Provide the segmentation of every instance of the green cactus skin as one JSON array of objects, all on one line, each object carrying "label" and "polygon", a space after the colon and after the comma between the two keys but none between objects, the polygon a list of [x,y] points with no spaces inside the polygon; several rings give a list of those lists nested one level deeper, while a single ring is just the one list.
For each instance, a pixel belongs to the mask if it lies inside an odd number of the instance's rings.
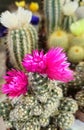
[{"label": "green cactus skin", "polygon": [[66,32],[70,32],[70,25],[76,21],[78,19],[74,16],[64,16],[62,23],[62,29],[68,31]]},{"label": "green cactus skin", "polygon": [[54,31],[50,36],[48,42],[48,46],[47,44],[48,48],[55,47],[61,47],[66,51],[68,49],[69,45],[68,35],[66,34],[67,33],[61,30],[56,30],[58,31]]},{"label": "green cactus skin", "polygon": [[68,54],[68,58],[70,62],[74,63],[78,63],[84,59],[84,49],[80,46],[73,46],[69,49]]},{"label": "green cactus skin", "polygon": [[76,46],[74,45],[82,46],[84,49],[84,35],[80,35],[78,36],[72,36],[70,43],[71,46]]},{"label": "green cactus skin", "polygon": [[54,31],[54,29],[56,29],[60,26],[61,22],[61,7],[63,3],[63,0],[44,0],[44,11],[46,20],[47,32],[48,35]]},{"label": "green cactus skin", "polygon": [[12,62],[15,67],[22,69],[22,67],[21,63],[23,58],[24,58],[25,54],[30,53],[35,49],[38,48],[37,42],[38,36],[37,38],[37,33],[35,29],[32,25],[28,25],[28,27],[26,28],[22,28],[15,30],[13,30],[9,31],[8,36],[8,42],[7,44],[10,55],[11,62]]}]

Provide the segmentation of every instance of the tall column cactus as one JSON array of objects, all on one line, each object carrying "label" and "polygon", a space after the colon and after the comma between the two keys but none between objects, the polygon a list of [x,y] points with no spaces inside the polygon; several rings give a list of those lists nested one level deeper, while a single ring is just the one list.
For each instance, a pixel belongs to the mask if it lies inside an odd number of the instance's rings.
[{"label": "tall column cactus", "polygon": [[35,29],[30,23],[31,18],[32,16],[31,12],[28,12],[28,11],[21,8],[15,13],[11,13],[7,11],[4,13],[2,13],[1,18],[1,23],[8,28],[7,42],[7,46],[9,51],[10,57],[10,59],[14,66],[22,69],[22,67],[21,63],[23,58],[25,54],[30,53],[33,51],[31,50],[38,48],[37,42],[38,36],[37,38],[37,33]]},{"label": "tall column cactus", "polygon": [[44,0],[44,11],[46,20],[47,32],[49,35],[54,29],[58,28],[59,25],[60,27],[61,19],[62,18],[61,15],[62,15],[61,10],[62,6],[64,2],[64,0]]}]

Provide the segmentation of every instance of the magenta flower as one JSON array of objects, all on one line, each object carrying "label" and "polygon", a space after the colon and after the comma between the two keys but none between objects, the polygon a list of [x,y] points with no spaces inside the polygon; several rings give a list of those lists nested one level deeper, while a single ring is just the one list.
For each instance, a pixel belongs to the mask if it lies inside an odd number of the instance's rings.
[{"label": "magenta flower", "polygon": [[28,81],[27,77],[24,72],[20,71],[19,71],[12,69],[12,70],[7,72],[7,76],[4,76],[4,78],[6,81],[6,83],[2,85],[2,91],[3,93],[8,95],[8,96],[13,98],[16,97],[20,96],[21,94],[25,94],[27,91]]},{"label": "magenta flower", "polygon": [[57,80],[65,82],[67,82],[73,79],[73,72],[69,69],[69,65],[71,65],[67,62],[67,58],[64,52],[63,53],[63,49],[59,48],[54,48],[50,49],[45,55],[43,52],[44,51],[39,52],[36,50],[37,51],[33,51],[33,55],[29,54],[27,54],[23,60],[23,63],[22,63],[25,68],[28,72],[36,72],[41,74],[44,75],[48,76],[48,78],[50,78],[52,80]]}]

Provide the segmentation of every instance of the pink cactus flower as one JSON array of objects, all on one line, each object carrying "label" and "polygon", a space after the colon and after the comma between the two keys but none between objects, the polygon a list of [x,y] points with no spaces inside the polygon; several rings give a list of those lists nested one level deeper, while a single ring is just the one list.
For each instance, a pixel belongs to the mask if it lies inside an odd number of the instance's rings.
[{"label": "pink cactus flower", "polygon": [[13,69],[7,72],[7,76],[4,76],[4,78],[6,82],[6,83],[2,85],[2,91],[3,93],[8,95],[8,96],[12,98],[17,97],[21,95],[26,93],[27,92],[28,82],[28,78],[25,74],[24,72],[20,71],[18,71]]},{"label": "pink cactus flower", "polygon": [[34,51],[33,50],[33,54],[27,54],[24,58],[22,63],[25,68],[28,72],[36,72],[42,75],[45,75],[52,80],[57,80],[65,82],[68,82],[72,80],[73,78],[73,73],[69,68],[70,63],[67,62],[67,58],[65,53],[64,53],[62,48],[54,48],[50,49],[45,55],[42,50],[40,53],[38,50]]}]

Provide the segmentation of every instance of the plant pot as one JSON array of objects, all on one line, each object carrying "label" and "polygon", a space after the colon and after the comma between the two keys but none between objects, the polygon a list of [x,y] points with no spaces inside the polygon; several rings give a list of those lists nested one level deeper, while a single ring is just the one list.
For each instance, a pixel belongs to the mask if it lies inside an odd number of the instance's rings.
[{"label": "plant pot", "polygon": [[84,122],[84,113],[79,110],[76,112],[76,118],[83,122]]}]

